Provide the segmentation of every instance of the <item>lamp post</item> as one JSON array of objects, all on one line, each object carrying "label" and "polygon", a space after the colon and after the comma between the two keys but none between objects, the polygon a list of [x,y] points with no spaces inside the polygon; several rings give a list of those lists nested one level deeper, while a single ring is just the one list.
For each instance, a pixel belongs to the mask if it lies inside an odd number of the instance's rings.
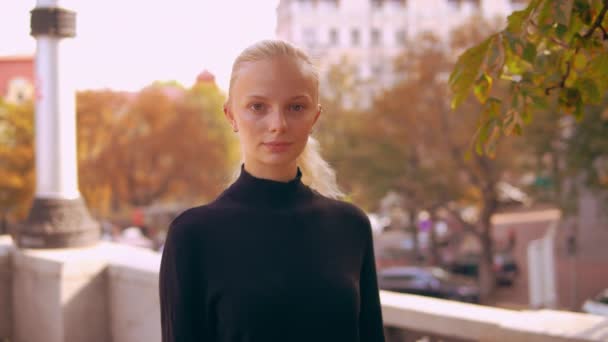
[{"label": "lamp post", "polygon": [[37,88],[35,116],[35,142],[36,188],[35,197],[27,219],[19,229],[16,237],[18,246],[22,248],[58,248],[81,247],[95,244],[99,240],[100,234],[99,224],[92,219],[78,189],[75,98],[74,89],[70,87],[63,65],[59,47],[61,39],[75,37],[76,13],[57,6],[57,0],[38,0],[36,6],[31,12],[31,35],[35,38],[37,43],[35,64],[36,68]]}]

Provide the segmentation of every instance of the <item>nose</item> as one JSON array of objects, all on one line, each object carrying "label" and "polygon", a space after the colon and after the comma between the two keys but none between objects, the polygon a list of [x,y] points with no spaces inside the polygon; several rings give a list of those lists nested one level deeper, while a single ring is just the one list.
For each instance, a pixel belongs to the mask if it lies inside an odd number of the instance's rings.
[{"label": "nose", "polygon": [[269,126],[269,130],[272,132],[282,132],[286,130],[287,128],[287,119],[285,115],[281,109],[276,109],[270,114],[269,119],[270,121]]}]

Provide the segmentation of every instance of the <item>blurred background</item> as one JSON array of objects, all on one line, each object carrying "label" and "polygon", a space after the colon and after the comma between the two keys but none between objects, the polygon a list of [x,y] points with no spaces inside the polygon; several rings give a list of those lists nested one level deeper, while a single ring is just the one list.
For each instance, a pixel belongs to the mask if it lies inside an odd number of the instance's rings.
[{"label": "blurred background", "polygon": [[[366,210],[373,225],[379,282],[382,289],[517,310],[547,308],[608,316],[608,150],[608,98],[602,92],[599,103],[585,106],[583,116],[562,115],[554,105],[532,110],[521,121],[521,135],[500,138],[490,155],[474,151],[484,106],[471,95],[454,110],[448,81],[460,54],[505,27],[509,14],[527,7],[527,0],[349,0],[177,1],[167,2],[106,0],[102,2],[62,1],[61,5],[78,13],[78,37],[62,43],[67,73],[76,90],[76,105],[79,188],[92,216],[101,226],[103,240],[161,252],[169,222],[184,209],[211,201],[229,182],[240,158],[239,146],[222,113],[232,61],[241,49],[260,39],[277,38],[288,40],[311,54],[321,73],[321,99],[324,111],[314,135],[320,140],[324,156],[336,170],[338,181],[349,200]],[[0,234],[13,234],[30,209],[35,189],[34,136],[34,103],[36,98],[35,39],[29,35],[29,11],[35,7],[35,1],[13,1],[0,4]],[[506,94],[508,87],[496,83],[495,90]]]}]

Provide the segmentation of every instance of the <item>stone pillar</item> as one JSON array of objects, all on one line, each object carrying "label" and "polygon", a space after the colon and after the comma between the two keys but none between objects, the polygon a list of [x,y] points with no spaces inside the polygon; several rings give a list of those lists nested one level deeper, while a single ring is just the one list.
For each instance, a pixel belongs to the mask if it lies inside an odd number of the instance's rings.
[{"label": "stone pillar", "polygon": [[36,8],[31,11],[31,35],[37,39],[36,64],[37,87],[35,125],[36,185],[35,199],[27,219],[17,233],[17,245],[22,248],[65,248],[92,245],[99,241],[100,233],[99,225],[93,221],[79,192],[78,187],[76,131],[75,93],[64,70],[70,66],[64,64],[60,51],[60,40],[75,36],[76,13],[58,7],[57,0],[38,0]]},{"label": "stone pillar", "polygon": [[6,236],[0,236],[0,341],[4,341],[4,339],[12,340],[12,329],[14,318],[12,300],[12,276],[13,270],[11,262],[11,254],[14,248],[13,247],[12,241],[9,236],[5,235]]}]

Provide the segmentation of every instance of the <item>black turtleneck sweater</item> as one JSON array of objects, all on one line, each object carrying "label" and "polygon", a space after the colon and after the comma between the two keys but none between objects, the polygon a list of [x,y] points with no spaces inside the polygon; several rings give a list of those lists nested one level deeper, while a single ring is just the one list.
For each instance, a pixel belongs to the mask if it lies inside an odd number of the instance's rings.
[{"label": "black turtleneck sweater", "polygon": [[273,341],[292,342],[375,342],[384,340],[371,230],[367,216],[354,205],[324,197],[302,183],[300,170],[295,179],[288,183],[256,178],[242,168],[240,177],[212,203],[186,210],[171,223],[163,253],[160,272],[160,289],[162,342],[269,342]]}]

